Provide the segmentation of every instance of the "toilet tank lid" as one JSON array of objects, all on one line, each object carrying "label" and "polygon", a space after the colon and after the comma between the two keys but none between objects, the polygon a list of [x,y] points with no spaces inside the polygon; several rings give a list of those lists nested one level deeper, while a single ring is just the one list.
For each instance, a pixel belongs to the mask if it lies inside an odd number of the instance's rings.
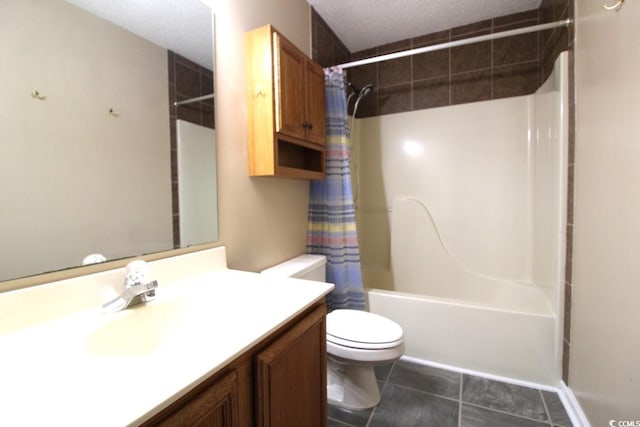
[{"label": "toilet tank lid", "polygon": [[303,254],[261,271],[261,274],[271,275],[281,277],[297,277],[326,264],[326,256],[314,254]]}]

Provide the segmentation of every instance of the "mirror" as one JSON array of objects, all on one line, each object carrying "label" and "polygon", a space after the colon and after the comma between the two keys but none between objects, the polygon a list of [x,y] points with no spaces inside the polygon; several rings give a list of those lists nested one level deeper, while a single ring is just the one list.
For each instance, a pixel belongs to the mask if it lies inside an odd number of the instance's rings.
[{"label": "mirror", "polygon": [[[0,2],[0,49],[4,57],[0,64],[3,92],[0,102],[0,168],[3,172],[0,212],[0,281],[79,266],[85,263],[143,255],[218,240],[213,87],[213,22],[211,9],[199,0],[114,0],[106,3],[93,0],[4,0]],[[206,206],[206,215],[194,215],[202,201]],[[184,174],[180,164],[189,166],[188,180],[179,181]],[[192,138],[200,138],[194,150]]]}]

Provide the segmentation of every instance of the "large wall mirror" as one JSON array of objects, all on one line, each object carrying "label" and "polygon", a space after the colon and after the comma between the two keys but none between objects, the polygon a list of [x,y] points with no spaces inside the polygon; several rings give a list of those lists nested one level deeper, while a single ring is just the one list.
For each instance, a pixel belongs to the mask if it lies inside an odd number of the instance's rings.
[{"label": "large wall mirror", "polygon": [[0,282],[70,268],[103,259],[112,260],[218,241],[213,61],[213,18],[211,9],[199,0],[108,0],[1,0],[0,5],[0,84],[3,90],[0,99],[0,168],[2,172],[0,214]]}]

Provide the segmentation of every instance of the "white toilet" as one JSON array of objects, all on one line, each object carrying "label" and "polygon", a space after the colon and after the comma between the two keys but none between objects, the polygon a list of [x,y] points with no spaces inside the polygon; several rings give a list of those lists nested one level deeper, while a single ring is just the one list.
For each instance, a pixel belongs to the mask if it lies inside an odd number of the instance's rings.
[{"label": "white toilet", "polygon": [[[394,322],[384,317],[364,311],[358,310],[339,309],[327,314],[326,327],[327,332],[328,374],[327,383],[329,403],[351,409],[364,409],[376,406],[380,400],[380,393],[373,366],[388,364],[402,356],[405,348],[402,328]],[[306,254],[297,257],[262,271],[263,274],[326,282],[326,256]]]}]

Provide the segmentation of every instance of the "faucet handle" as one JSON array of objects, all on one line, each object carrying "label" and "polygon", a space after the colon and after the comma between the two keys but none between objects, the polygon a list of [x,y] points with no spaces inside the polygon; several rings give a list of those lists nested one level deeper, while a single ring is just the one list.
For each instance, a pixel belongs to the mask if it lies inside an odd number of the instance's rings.
[{"label": "faucet handle", "polygon": [[139,293],[147,291],[154,291],[157,287],[158,289],[158,282],[155,280],[152,281],[145,284],[140,284],[136,285],[136,289],[141,289],[135,293]]},{"label": "faucet handle", "polygon": [[[149,271],[148,264],[143,260],[135,260],[127,264],[125,271],[125,290],[135,287],[138,290],[136,298],[143,302],[147,302],[153,300],[155,297],[155,288],[157,288],[157,281],[150,282],[149,278]],[[153,284],[154,286],[144,293],[140,292],[141,286],[149,286]]]},{"label": "faucet handle", "polygon": [[144,283],[148,283],[149,270],[147,263],[143,260],[134,260],[127,264],[125,271],[125,288],[131,287],[131,286]]},{"label": "faucet handle", "polygon": [[138,283],[126,288],[124,293],[128,294],[130,299],[136,299],[140,302],[148,302],[154,299],[156,295],[154,290],[159,286],[156,280],[147,283]]}]

